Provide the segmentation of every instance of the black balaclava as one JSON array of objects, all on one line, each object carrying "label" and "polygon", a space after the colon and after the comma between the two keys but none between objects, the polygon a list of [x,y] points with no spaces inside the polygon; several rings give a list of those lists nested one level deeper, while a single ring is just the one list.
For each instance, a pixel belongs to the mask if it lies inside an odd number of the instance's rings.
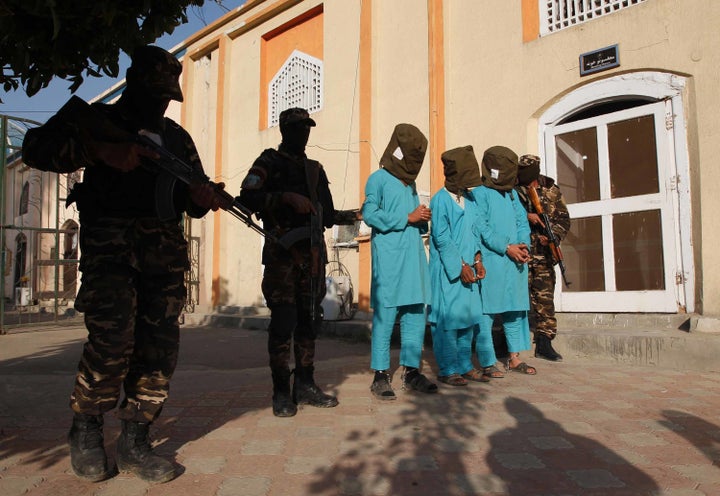
[{"label": "black balaclava", "polygon": [[508,148],[503,146],[493,146],[485,151],[482,160],[482,184],[487,187],[503,192],[508,191],[512,191],[517,181],[518,163],[518,158],[517,154]]},{"label": "black balaclava", "polygon": [[444,166],[445,187],[448,191],[456,195],[462,196],[468,190],[481,184],[482,182],[479,165],[476,159],[472,146],[468,145],[446,151],[440,156]]},{"label": "black balaclava", "polygon": [[388,171],[388,172],[408,185],[414,182],[421,169],[427,148],[428,140],[418,128],[411,124],[402,123],[395,127],[389,143],[386,148],[380,160],[380,165]]},{"label": "black balaclava", "polygon": [[279,124],[282,137],[282,142],[279,149],[292,155],[301,156],[305,155],[305,148],[309,138],[310,128],[316,126],[315,121],[309,117],[309,113],[304,108],[288,108],[280,113],[279,120]]},{"label": "black balaclava", "polygon": [[179,77],[182,71],[182,66],[178,60],[166,50],[156,46],[149,45],[137,48],[133,53],[131,58],[132,62],[126,73],[126,88],[118,103],[128,110],[127,115],[141,128],[153,130],[158,130],[162,128],[164,115],[170,100],[183,101],[183,97],[179,82]]}]

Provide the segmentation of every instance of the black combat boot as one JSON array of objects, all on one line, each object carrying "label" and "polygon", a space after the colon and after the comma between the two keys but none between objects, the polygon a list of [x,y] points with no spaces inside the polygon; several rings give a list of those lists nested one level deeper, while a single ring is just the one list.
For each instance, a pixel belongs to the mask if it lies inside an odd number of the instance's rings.
[{"label": "black combat boot", "polygon": [[126,472],[131,472],[141,479],[149,482],[158,483],[168,482],[176,477],[175,467],[171,462],[153,453],[148,433],[150,423],[122,420],[122,430],[117,442],[117,463],[120,470]]},{"label": "black combat boot", "polygon": [[102,481],[110,476],[111,472],[108,468],[106,453],[104,447],[103,424],[103,416],[98,416],[75,413],[72,425],[68,435],[68,441],[70,449],[71,465],[74,472],[78,477],[94,482]]},{"label": "black combat boot", "polygon": [[546,335],[541,333],[537,333],[535,337],[535,341],[536,345],[535,350],[535,357],[545,359],[551,361],[562,361],[563,357],[553,349],[550,338]]},{"label": "black combat boot", "polygon": [[338,401],[336,397],[325,393],[316,385],[313,376],[314,366],[309,366],[305,367],[296,367],[293,388],[293,401],[297,404],[308,404],[312,406],[323,408],[330,408],[338,405]]},{"label": "black combat boot", "polygon": [[278,417],[290,417],[296,415],[297,411],[297,407],[292,398],[290,386],[290,373],[289,369],[272,369],[273,391],[272,403],[273,409],[273,414]]}]

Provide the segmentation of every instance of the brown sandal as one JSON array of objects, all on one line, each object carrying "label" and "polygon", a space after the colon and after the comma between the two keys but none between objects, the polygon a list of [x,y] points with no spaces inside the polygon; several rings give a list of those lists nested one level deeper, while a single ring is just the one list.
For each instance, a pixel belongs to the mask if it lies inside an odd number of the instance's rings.
[{"label": "brown sandal", "polygon": [[490,377],[485,375],[482,371],[473,368],[468,372],[462,375],[462,377],[468,380],[478,382],[490,382]]},{"label": "brown sandal", "polygon": [[504,373],[495,365],[491,365],[482,369],[483,375],[487,376],[492,379],[499,379],[505,377]]},{"label": "brown sandal", "polygon": [[446,376],[438,376],[438,381],[451,386],[467,386],[468,384],[467,380],[463,377],[458,374],[451,374]]}]

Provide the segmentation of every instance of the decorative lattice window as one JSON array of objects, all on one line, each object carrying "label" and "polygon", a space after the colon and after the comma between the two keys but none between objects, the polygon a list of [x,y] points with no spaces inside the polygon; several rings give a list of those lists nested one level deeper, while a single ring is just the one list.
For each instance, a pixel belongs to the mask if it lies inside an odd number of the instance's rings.
[{"label": "decorative lattice window", "polygon": [[539,0],[540,14],[540,34],[545,35],[594,19],[643,2],[647,0]]},{"label": "decorative lattice window", "polygon": [[280,113],[287,108],[298,107],[304,108],[311,114],[322,109],[323,99],[323,61],[299,51],[295,50],[269,83],[268,98],[269,105],[268,118],[270,127],[278,125]]}]

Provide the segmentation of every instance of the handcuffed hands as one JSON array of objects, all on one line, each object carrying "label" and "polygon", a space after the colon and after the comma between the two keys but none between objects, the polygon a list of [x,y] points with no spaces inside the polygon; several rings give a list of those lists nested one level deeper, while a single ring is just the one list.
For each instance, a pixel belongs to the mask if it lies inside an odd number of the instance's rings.
[{"label": "handcuffed hands", "polygon": [[467,263],[463,262],[461,271],[460,278],[462,282],[468,284],[476,282],[477,278],[475,273],[471,267]]},{"label": "handcuffed hands", "polygon": [[408,223],[413,224],[423,222],[427,222],[431,220],[431,209],[423,204],[421,204],[414,210],[408,215]]},{"label": "handcuffed hands", "polygon": [[507,256],[517,263],[525,263],[529,262],[531,258],[528,247],[524,244],[509,244],[506,250]]}]

